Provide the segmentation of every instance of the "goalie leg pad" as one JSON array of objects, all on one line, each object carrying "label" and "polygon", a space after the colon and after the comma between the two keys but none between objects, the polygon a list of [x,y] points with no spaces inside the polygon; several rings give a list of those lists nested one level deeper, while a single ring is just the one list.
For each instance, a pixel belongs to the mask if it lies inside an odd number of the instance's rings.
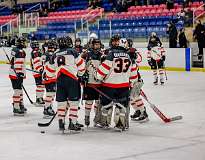
[{"label": "goalie leg pad", "polygon": [[101,123],[102,111],[102,106],[98,100],[96,101],[95,102],[96,108],[95,109],[95,113],[94,122],[97,123]]},{"label": "goalie leg pad", "polygon": [[103,108],[101,109],[102,113],[101,122],[103,125],[107,125],[108,123],[107,119],[108,120],[107,116],[108,118],[108,113],[110,108],[112,108],[113,104],[112,102],[107,105],[101,107]]},{"label": "goalie leg pad", "polygon": [[126,108],[124,106],[120,105],[116,105],[115,110],[115,114],[114,121],[116,125],[119,123],[119,120],[123,126],[124,127],[125,127],[127,122],[126,117]]},{"label": "goalie leg pad", "polygon": [[113,108],[112,106],[108,111],[107,121],[108,125],[111,125],[112,116]]}]

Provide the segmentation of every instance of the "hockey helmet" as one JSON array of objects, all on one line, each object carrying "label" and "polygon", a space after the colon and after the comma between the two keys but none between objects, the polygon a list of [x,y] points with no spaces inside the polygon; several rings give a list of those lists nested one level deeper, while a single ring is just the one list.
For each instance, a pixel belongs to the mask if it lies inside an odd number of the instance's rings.
[{"label": "hockey helmet", "polygon": [[127,39],[129,49],[130,48],[133,46],[133,40],[131,39]]},{"label": "hockey helmet", "polygon": [[20,48],[26,48],[26,39],[25,38],[21,36],[21,37],[18,38],[16,42],[16,46]]},{"label": "hockey helmet", "polygon": [[124,48],[128,48],[128,42],[126,38],[121,38],[120,41],[119,46],[123,47]]},{"label": "hockey helmet", "polygon": [[30,46],[32,49],[37,48],[39,48],[39,42],[36,40],[32,41],[31,40]]},{"label": "hockey helmet", "polygon": [[97,33],[91,33],[89,37],[89,39],[97,39],[99,37],[95,34]]}]

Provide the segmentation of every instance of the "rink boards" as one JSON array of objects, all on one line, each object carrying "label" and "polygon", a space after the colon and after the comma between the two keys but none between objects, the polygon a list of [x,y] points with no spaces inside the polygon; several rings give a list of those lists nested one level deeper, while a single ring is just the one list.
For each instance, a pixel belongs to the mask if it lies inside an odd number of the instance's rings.
[{"label": "rink boards", "polygon": [[[199,69],[193,68],[191,67],[192,63],[191,55],[191,48],[165,48],[166,53],[166,57],[165,66],[167,70],[174,71],[205,71],[205,67],[203,68],[197,68]],[[141,54],[142,58],[142,62],[139,64],[141,69],[147,70],[150,69],[150,68],[147,62],[147,58],[146,52],[147,54],[147,49],[145,48],[138,48],[138,49]],[[0,64],[5,64],[7,61],[6,57],[4,53],[3,48],[0,48]],[[30,56],[31,48],[26,48],[25,50],[27,54],[27,62],[29,65],[30,61]],[[11,48],[5,48],[5,52],[6,51],[9,56],[11,52]],[[204,58],[205,60],[205,55]]]}]

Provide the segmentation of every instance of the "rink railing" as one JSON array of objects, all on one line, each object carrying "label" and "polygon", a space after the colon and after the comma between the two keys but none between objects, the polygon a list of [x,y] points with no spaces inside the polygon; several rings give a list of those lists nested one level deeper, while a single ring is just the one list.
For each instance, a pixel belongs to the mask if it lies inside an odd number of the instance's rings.
[{"label": "rink railing", "polygon": [[[201,71],[205,72],[205,66],[202,68],[192,68],[192,52],[191,48],[165,48],[166,55],[166,59],[165,64],[166,70],[173,71]],[[137,48],[140,53],[142,57],[142,61],[143,62],[139,63],[140,68],[146,70],[150,69],[150,67],[147,62],[147,49],[145,48]],[[0,64],[4,64],[7,63],[7,60],[4,54],[3,55],[3,50],[4,49],[0,48]],[[30,58],[31,48],[28,48],[24,50],[27,53],[26,60],[29,65],[30,62]],[[11,52],[11,48],[5,48],[6,51],[9,55]],[[205,61],[205,55],[204,57],[204,63]]]}]

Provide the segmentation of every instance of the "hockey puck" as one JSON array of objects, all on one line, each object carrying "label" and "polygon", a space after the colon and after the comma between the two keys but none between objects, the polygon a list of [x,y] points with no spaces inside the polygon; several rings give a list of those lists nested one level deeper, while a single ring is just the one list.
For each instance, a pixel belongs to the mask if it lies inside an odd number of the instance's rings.
[{"label": "hockey puck", "polygon": [[46,133],[44,132],[46,131],[41,131],[42,134]]}]

